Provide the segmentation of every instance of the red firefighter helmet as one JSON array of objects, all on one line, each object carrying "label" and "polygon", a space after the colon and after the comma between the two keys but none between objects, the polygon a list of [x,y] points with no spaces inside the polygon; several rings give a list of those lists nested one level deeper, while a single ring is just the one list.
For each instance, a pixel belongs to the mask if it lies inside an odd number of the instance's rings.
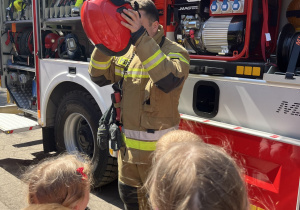
[{"label": "red firefighter helmet", "polygon": [[123,9],[132,9],[130,3],[124,0],[88,0],[83,3],[81,11],[81,19],[84,30],[87,36],[94,45],[101,51],[105,54],[109,56],[119,56],[125,54],[128,50],[131,44],[130,38],[131,40],[130,30],[125,27],[121,24],[121,20],[125,21],[121,16]]},{"label": "red firefighter helmet", "polygon": [[45,48],[48,49],[52,49],[52,47],[56,44],[56,48],[57,46],[57,40],[58,40],[60,36],[54,33],[50,33],[46,35],[45,38]]}]

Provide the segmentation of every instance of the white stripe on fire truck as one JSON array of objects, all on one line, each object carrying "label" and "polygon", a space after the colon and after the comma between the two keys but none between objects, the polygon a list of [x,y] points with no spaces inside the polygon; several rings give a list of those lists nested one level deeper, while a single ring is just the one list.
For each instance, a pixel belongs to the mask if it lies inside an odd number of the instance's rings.
[{"label": "white stripe on fire truck", "polygon": [[181,118],[187,120],[203,123],[214,126],[229,130],[233,130],[234,131],[251,135],[265,138],[275,140],[281,142],[290,144],[298,146],[300,146],[300,144],[299,140],[278,135],[260,131],[242,127],[225,123],[218,122],[216,121],[210,120],[203,118],[193,116],[184,114],[180,114]]}]

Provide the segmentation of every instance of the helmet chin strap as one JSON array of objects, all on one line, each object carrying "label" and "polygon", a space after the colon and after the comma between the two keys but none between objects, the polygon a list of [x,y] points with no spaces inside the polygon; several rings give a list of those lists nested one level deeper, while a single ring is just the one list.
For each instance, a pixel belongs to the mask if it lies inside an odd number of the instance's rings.
[{"label": "helmet chin strap", "polygon": [[134,1],[134,10],[138,12],[140,18],[141,18],[141,14],[140,13],[138,10],[139,10],[139,5],[137,1]]}]

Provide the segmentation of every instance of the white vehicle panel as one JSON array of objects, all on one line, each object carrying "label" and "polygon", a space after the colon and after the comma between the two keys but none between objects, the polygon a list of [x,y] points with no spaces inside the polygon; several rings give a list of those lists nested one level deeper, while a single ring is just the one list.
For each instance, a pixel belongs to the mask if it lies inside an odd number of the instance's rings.
[{"label": "white vehicle panel", "polygon": [[277,134],[291,138],[300,139],[300,131],[299,127],[300,121],[300,85],[290,85],[271,83],[264,80],[257,80],[223,77],[218,77],[203,75],[190,75],[186,81],[180,98],[179,109],[180,113],[195,116],[202,117],[197,115],[193,108],[194,86],[199,81],[210,81],[216,83],[220,90],[218,113],[212,120],[244,127],[260,131]]},{"label": "white vehicle panel", "polygon": [[[104,87],[100,87],[91,81],[88,71],[88,62],[79,62],[67,60],[51,59],[41,59],[40,62],[40,86],[41,118],[42,126],[46,126],[46,113],[48,101],[50,96],[52,92],[60,83],[67,82],[73,82],[78,84],[85,88],[94,98],[101,109],[102,113],[111,105],[111,97],[110,95],[113,91],[110,85]],[[69,73],[69,67],[76,67],[76,74]]]}]

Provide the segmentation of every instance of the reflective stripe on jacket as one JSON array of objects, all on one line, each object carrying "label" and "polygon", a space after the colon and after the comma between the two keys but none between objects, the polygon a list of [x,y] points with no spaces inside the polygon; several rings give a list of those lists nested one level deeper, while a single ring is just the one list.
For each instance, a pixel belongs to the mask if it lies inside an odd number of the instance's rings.
[{"label": "reflective stripe on jacket", "polygon": [[[166,38],[161,48],[157,43],[160,43],[164,34],[162,26],[160,26],[157,34],[152,38],[148,36],[146,32],[140,37],[124,56],[118,57],[110,57],[105,55],[95,48],[92,54],[89,69],[89,71],[92,81],[101,86],[119,81],[124,75],[123,87],[123,96],[121,102],[121,119],[124,130],[138,131],[142,131],[146,132],[148,130],[159,131],[168,129],[178,125],[180,120],[178,109],[179,99],[182,89],[184,81],[187,77],[189,72],[189,63],[190,59],[186,49],[174,42]],[[124,74],[124,68],[132,56],[133,52],[136,54],[130,64],[126,73]],[[135,145],[134,140],[125,144]],[[130,139],[127,135],[125,139]],[[133,139],[136,140],[144,140],[142,139]],[[154,141],[159,139],[153,139]]]},{"label": "reflective stripe on jacket", "polygon": [[121,130],[123,131],[123,140],[128,148],[130,148],[145,151],[154,151],[156,148],[156,144],[157,140],[170,131],[178,129],[178,126],[175,126],[168,129],[163,130],[155,131],[151,133],[146,131],[137,131],[125,129]]}]

